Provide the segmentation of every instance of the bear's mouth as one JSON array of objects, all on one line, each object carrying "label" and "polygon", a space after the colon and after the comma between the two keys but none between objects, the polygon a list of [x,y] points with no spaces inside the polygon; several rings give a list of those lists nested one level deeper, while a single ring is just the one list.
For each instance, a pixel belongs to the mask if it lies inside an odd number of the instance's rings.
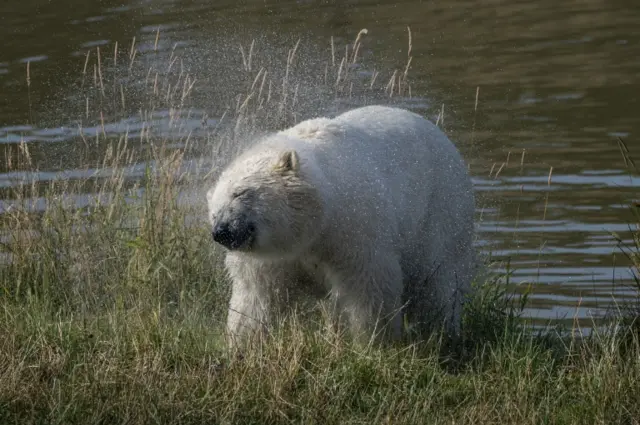
[{"label": "bear's mouth", "polygon": [[256,228],[253,223],[241,223],[236,221],[235,223],[221,222],[215,225],[212,234],[213,240],[217,243],[230,250],[250,250],[255,238]]}]

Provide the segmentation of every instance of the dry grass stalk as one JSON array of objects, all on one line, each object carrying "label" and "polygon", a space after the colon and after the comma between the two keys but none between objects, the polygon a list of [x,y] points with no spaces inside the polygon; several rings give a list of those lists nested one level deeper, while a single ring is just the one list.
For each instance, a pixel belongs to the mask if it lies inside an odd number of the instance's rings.
[{"label": "dry grass stalk", "polygon": [[[441,423],[536,423],[545,418],[559,418],[568,423],[634,423],[640,412],[635,396],[640,374],[638,334],[601,333],[576,345],[553,332],[541,339],[519,325],[517,308],[505,301],[510,272],[488,279],[466,306],[464,348],[455,375],[446,369],[453,359],[441,357],[438,339],[401,347],[358,347],[331,327],[325,310],[282,319],[282,324],[240,359],[228,355],[221,338],[228,288],[216,265],[206,226],[185,224],[204,213],[200,207],[179,203],[180,194],[202,183],[198,175],[185,172],[192,140],[183,123],[188,120],[187,99],[194,93],[196,78],[181,70],[172,76],[159,71],[170,67],[142,69],[138,75],[147,75],[144,101],[139,110],[142,127],[137,141],[126,131],[115,139],[104,131],[111,113],[105,108],[123,101],[127,91],[107,83],[104,94],[116,99],[90,112],[89,95],[103,96],[97,83],[86,97],[86,121],[99,119],[95,143],[89,143],[79,125],[80,148],[97,154],[76,169],[87,174],[76,180],[53,180],[45,184],[26,177],[12,188],[14,203],[2,216],[9,237],[0,241],[0,249],[12,260],[0,266],[1,309],[0,386],[3,390],[2,418],[8,423],[226,423],[377,423],[381,421],[412,424],[427,416]],[[253,118],[257,110],[272,110],[284,100],[271,87],[273,70],[261,69],[256,76],[247,72],[247,93],[239,93],[229,111],[230,119]],[[6,167],[11,170],[37,171],[37,164],[26,140],[16,148],[5,147]],[[170,127],[177,129],[182,148],[173,147],[176,141],[154,132],[154,115],[160,106],[169,112]],[[288,77],[292,108],[301,102],[302,87],[292,68]],[[344,68],[339,88],[353,94],[358,83]],[[126,71],[131,72],[141,65],[132,46]],[[43,198],[47,207],[36,211],[31,202]],[[87,193],[93,194],[85,207],[75,205]],[[129,173],[142,165],[144,176],[133,178]],[[106,82],[112,67],[103,67]],[[362,85],[372,88],[375,77]],[[549,189],[553,171],[550,167],[548,181]],[[179,63],[173,54],[168,62]]]}]

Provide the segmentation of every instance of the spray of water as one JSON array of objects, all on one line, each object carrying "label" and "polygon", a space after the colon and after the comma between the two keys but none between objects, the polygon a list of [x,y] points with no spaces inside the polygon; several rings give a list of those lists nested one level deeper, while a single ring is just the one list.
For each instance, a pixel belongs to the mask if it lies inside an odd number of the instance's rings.
[{"label": "spray of water", "polygon": [[43,166],[58,162],[57,172],[87,167],[98,168],[106,144],[116,144],[124,139],[138,151],[139,161],[143,162],[152,146],[145,142],[163,140],[168,148],[181,150],[205,182],[209,181],[237,154],[264,133],[275,131],[312,117],[335,115],[347,109],[372,103],[401,104],[416,100],[411,91],[410,68],[412,61],[412,42],[409,28],[406,62],[390,63],[375,57],[375,53],[368,45],[368,31],[364,28],[348,40],[330,38],[321,43],[311,39],[261,35],[248,40],[200,40],[185,46],[166,39],[159,28],[154,37],[144,42],[133,39],[129,45],[105,45],[88,50],[79,61],[78,78],[51,103],[43,105],[43,109],[57,112],[54,117],[43,114],[42,123],[58,130],[61,140],[42,154]]}]

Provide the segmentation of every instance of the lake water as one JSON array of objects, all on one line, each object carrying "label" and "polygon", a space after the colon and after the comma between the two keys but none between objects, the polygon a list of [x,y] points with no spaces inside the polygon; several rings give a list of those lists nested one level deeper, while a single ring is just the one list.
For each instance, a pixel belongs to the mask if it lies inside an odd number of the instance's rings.
[{"label": "lake water", "polygon": [[[158,51],[168,56],[173,48],[181,54],[189,71],[198,81],[192,106],[215,121],[224,109],[222,92],[238,85],[234,72],[240,62],[239,45],[248,50],[252,39],[267,59],[286,60],[286,51],[302,38],[300,56],[309,78],[323,75],[326,58],[314,60],[329,51],[331,36],[337,46],[352,42],[360,29],[367,28],[360,51],[368,66],[360,70],[363,74],[379,71],[387,80],[393,67],[401,69],[407,58],[409,26],[412,40],[411,95],[401,99],[403,104],[434,119],[444,110],[441,124],[469,161],[480,199],[478,212],[481,247],[499,260],[509,260],[513,270],[512,283],[518,292],[532,283],[531,307],[526,313],[541,320],[583,320],[613,304],[634,295],[628,263],[616,245],[612,232],[630,242],[630,208],[639,181],[626,171],[616,138],[625,140],[633,154],[640,156],[640,4],[637,0],[517,1],[497,0],[457,1],[265,0],[127,0],[77,1],[4,0],[0,8],[0,145],[28,141],[44,178],[63,167],[78,140],[72,121],[84,102],[68,90],[82,72],[86,51],[100,47],[111,52],[115,42],[127,47],[134,36],[141,53],[153,49],[159,29]],[[9,174],[0,174],[0,184],[8,184]],[[137,118],[134,114],[125,121],[134,126]],[[30,73],[29,91],[26,82],[27,61]],[[109,128],[116,133],[125,127],[115,125]]]}]

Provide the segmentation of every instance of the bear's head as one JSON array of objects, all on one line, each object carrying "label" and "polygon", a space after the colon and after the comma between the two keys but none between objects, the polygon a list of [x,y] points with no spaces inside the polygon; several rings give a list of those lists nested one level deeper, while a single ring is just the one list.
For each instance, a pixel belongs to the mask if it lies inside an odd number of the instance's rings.
[{"label": "bear's head", "polygon": [[323,208],[323,203],[317,189],[308,179],[309,174],[302,170],[299,155],[295,150],[285,150],[280,152],[244,156],[237,159],[221,174],[217,184],[207,192],[208,207],[214,241],[231,251],[241,251],[249,254],[266,257],[282,257],[297,253],[306,245],[312,242],[319,231]]}]

